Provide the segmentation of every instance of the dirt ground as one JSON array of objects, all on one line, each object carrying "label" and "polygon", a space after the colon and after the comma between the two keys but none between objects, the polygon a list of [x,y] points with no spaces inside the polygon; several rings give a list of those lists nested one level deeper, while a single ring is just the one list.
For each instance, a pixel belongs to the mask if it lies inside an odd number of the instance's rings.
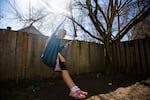
[{"label": "dirt ground", "polygon": [[[89,92],[89,94],[86,99],[87,100],[150,100],[150,79],[147,77],[136,76],[130,75],[115,75],[105,76],[101,75],[98,73],[90,73],[92,74],[87,73],[89,74],[77,75],[72,76],[73,79],[80,88],[84,90]],[[27,80],[23,80],[17,81],[19,82],[8,80],[10,81],[0,81],[0,100],[74,100],[74,98],[68,96],[69,90],[63,81],[60,77],[54,77],[56,78],[40,79]]]}]

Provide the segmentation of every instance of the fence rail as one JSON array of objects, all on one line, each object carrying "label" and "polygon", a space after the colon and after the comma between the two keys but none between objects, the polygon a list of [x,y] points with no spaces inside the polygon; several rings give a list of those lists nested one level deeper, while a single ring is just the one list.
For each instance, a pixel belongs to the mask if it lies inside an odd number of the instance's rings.
[{"label": "fence rail", "polygon": [[[46,41],[48,37],[41,35],[32,34],[19,32],[17,31],[6,30],[0,29],[0,79],[17,79],[15,80],[27,78],[29,79],[35,77],[49,77],[53,75],[57,75],[57,73],[53,72],[51,68],[48,67],[42,62],[40,57],[44,48],[45,44]],[[145,74],[149,74],[150,72],[150,53],[149,55],[150,47],[150,39],[146,39],[142,40],[136,40],[128,42],[114,43],[112,47],[113,51],[112,53],[113,55],[113,65],[110,69],[109,67],[109,72],[121,72],[126,73]],[[104,52],[103,45],[101,45],[94,43],[85,42],[77,41],[73,41],[72,45],[68,48],[64,49],[64,52],[68,51],[67,52],[67,60],[66,64],[68,68],[72,74],[76,73],[78,74],[88,72],[101,72],[105,71],[105,67]]]}]

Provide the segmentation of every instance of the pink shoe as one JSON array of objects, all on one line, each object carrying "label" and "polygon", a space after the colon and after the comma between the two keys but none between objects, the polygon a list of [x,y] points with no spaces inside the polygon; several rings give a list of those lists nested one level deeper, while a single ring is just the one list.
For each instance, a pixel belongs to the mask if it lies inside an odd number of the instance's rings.
[{"label": "pink shoe", "polygon": [[87,97],[85,95],[81,93],[81,90],[79,90],[74,93],[70,93],[69,96],[74,97],[76,99],[83,99]]},{"label": "pink shoe", "polygon": [[87,92],[80,90],[79,91],[80,93],[84,95],[88,95],[88,92]]}]

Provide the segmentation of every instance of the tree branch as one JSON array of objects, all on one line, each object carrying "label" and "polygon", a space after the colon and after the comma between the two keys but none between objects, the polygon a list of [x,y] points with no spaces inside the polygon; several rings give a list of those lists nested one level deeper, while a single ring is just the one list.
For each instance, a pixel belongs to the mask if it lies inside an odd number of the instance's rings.
[{"label": "tree branch", "polygon": [[96,4],[96,8],[94,12],[95,17],[96,21],[100,27],[103,33],[107,32],[106,31],[101,22],[100,23],[100,19],[99,21],[97,17],[98,7],[98,1],[96,0],[94,0]]},{"label": "tree branch", "polygon": [[80,24],[76,21],[70,17],[68,15],[67,18],[71,20],[77,24],[83,31],[87,33],[92,37],[98,40],[103,42],[104,44],[104,40],[101,38],[99,38],[93,35]]},{"label": "tree branch", "polygon": [[[116,35],[115,40],[116,41],[117,41],[123,38],[124,35],[135,25],[140,22],[148,16],[150,15],[150,7],[148,7],[148,8],[145,12],[143,11],[139,12],[126,26]],[[143,10],[144,10],[144,9],[143,8]]]},{"label": "tree branch", "polygon": [[105,34],[101,28],[100,27],[97,21],[98,20],[96,16],[95,18],[95,15],[92,11],[90,0],[87,0],[86,3],[89,13],[89,16],[93,24],[99,33],[99,35],[100,33],[102,37],[105,38]]}]

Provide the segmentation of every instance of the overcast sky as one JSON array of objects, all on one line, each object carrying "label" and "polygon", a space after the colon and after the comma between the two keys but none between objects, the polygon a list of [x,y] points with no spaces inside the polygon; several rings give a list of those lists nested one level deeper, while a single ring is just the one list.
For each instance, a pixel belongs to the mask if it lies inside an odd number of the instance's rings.
[{"label": "overcast sky", "polygon": [[[16,2],[15,4],[17,8],[24,16],[29,16],[26,14],[29,14],[29,1],[30,1],[30,5],[32,6],[32,9],[44,9],[45,12],[49,13],[53,13],[52,16],[46,17],[44,22],[43,23],[45,27],[43,29],[39,29],[38,27],[38,30],[40,30],[42,34],[49,36],[52,34],[55,29],[64,19],[66,17],[62,16],[62,14],[65,15],[70,16],[71,12],[70,4],[72,3],[71,0],[15,0]],[[4,18],[0,20],[1,21],[0,26],[0,28],[4,29],[9,26],[13,27],[12,28],[12,30],[18,30],[24,27],[22,23],[21,24],[18,20],[14,20],[14,15],[10,13],[6,13],[8,14],[1,14],[4,15]],[[67,19],[64,24],[63,23],[65,29],[67,30],[67,34],[66,39],[74,39],[83,40],[87,41],[87,40],[89,37],[88,34],[84,34],[83,32],[79,32],[77,38],[74,37],[74,32],[73,28],[72,23],[71,21]],[[8,12],[12,12],[9,10],[13,9],[7,4],[9,3],[5,1],[14,1],[12,0],[0,0],[1,3],[0,4],[1,7],[0,10],[4,12],[2,13]],[[37,27],[36,25],[40,24],[39,23],[35,23],[34,25],[37,29]],[[49,28],[45,28],[48,26],[49,26]],[[77,14],[78,13],[74,14],[77,15]],[[86,38],[87,36],[88,38]]]},{"label": "overcast sky", "polygon": [[[17,8],[21,13],[22,15],[27,16],[29,16],[26,14],[29,14],[29,1],[30,1],[30,6],[31,4],[32,9],[44,9],[45,12],[49,13],[53,13],[54,16],[52,16],[48,18],[47,19],[46,23],[48,23],[48,20],[50,24],[53,23],[56,24],[62,22],[63,19],[64,21],[64,19],[61,14],[68,15],[70,15],[70,9],[69,9],[71,0],[19,0],[15,0],[16,2],[15,4]],[[0,15],[4,17],[0,20],[1,21],[0,24],[0,28],[6,28],[7,26],[11,26],[13,30],[17,30],[23,27],[23,25],[19,22],[14,21],[14,15],[10,13],[12,13],[11,9],[12,9],[9,5],[7,1],[9,1],[7,0],[0,0]],[[11,1],[12,1],[14,0],[8,0]],[[46,32],[45,34],[47,35]],[[6,13],[7,11],[7,15]],[[42,33],[44,33],[43,31]],[[54,22],[55,20],[55,23]]]},{"label": "overcast sky", "polygon": [[[70,4],[72,0],[18,0],[14,0],[16,1],[17,9],[19,9],[24,16],[29,16],[26,14],[29,14],[29,1],[30,1],[30,5],[32,6],[32,9],[44,9],[44,11],[49,13],[53,13],[53,16],[47,17],[43,24],[44,26],[48,26],[49,24],[50,28],[46,28],[49,30],[43,29],[38,29],[45,35],[51,35],[52,31],[54,31],[55,30],[51,27],[55,27],[59,25],[58,24],[62,22],[64,19],[61,14],[68,15],[70,15]],[[0,0],[0,24],[0,28],[4,29],[9,26],[13,27],[12,28],[12,30],[18,30],[27,26],[23,26],[23,24],[18,21],[14,20],[14,15],[10,13],[12,8],[9,6],[7,1],[14,1],[12,0]],[[68,29],[67,31],[70,36],[73,37],[74,32],[72,26],[71,26],[66,23],[68,23],[66,20],[65,25],[66,29]],[[86,37],[90,37],[86,34],[83,34],[81,31],[80,33],[76,39],[82,40],[86,40]],[[35,26],[39,23],[35,23],[34,26],[37,27]],[[3,17],[2,19],[1,17],[2,15]],[[4,13],[8,12],[7,13],[7,14]],[[53,26],[50,26],[51,24]],[[76,14],[77,16],[77,13]]]}]

